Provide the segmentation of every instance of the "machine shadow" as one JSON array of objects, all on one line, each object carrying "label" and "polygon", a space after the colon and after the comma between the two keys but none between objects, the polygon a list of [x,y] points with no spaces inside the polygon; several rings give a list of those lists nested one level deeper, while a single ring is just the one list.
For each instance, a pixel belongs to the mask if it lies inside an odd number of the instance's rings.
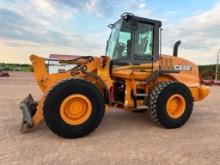
[{"label": "machine shadow", "polygon": [[[123,110],[117,109],[113,109],[111,110],[106,112],[104,117],[101,123],[98,127],[94,132],[95,134],[92,133],[89,135],[94,136],[100,135],[114,134],[118,132],[123,132],[127,130],[142,129],[149,129],[153,127],[158,127],[151,121],[150,117],[147,112],[138,112],[140,113],[127,112]],[[56,137],[49,129],[46,124],[44,120],[43,122],[29,132],[27,132],[27,134],[32,133],[36,134],[40,133],[50,137],[54,136]]]},{"label": "machine shadow", "polygon": [[105,117],[104,117],[102,122],[97,130],[97,131],[102,134],[110,133],[110,134],[116,131],[124,131],[132,129],[146,129],[154,127],[158,127],[151,121],[150,117],[147,112],[142,112],[138,113],[128,112],[118,109],[114,109],[107,112],[106,111]]}]

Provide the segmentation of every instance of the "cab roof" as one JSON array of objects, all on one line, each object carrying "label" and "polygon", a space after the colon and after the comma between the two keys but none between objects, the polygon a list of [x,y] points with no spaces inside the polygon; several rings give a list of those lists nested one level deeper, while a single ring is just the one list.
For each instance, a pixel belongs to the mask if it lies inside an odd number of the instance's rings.
[{"label": "cab roof", "polygon": [[155,25],[158,25],[160,28],[162,26],[162,22],[158,20],[155,20],[147,18],[136,16],[134,14],[127,12],[124,13],[120,16],[122,17],[113,24],[110,24],[109,27],[111,27],[111,25],[113,25],[119,21],[121,20],[121,18],[126,19],[130,17],[132,19],[136,21],[147,23]]}]

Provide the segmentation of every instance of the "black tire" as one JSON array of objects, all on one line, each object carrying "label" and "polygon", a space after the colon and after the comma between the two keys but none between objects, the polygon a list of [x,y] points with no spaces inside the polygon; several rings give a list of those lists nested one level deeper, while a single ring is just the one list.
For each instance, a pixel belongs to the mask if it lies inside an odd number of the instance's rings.
[{"label": "black tire", "polygon": [[[181,83],[172,81],[167,81],[169,82],[163,82],[157,85],[152,91],[149,98],[149,109],[150,115],[154,122],[166,128],[177,128],[185,124],[190,117],[193,107],[193,99],[190,91],[188,87]],[[186,103],[186,107],[184,112],[181,116],[177,118],[173,118],[168,115],[166,108],[166,104],[171,95],[175,95],[173,94],[178,94],[184,97]]]},{"label": "black tire", "polygon": [[[45,102],[43,108],[43,113],[45,121],[48,126],[52,131],[53,132],[59,136],[66,138],[75,138],[82,137],[89,134],[90,133],[96,129],[101,122],[103,118],[105,111],[105,103],[103,98],[100,92],[95,85],[85,80],[81,79],[69,79],[62,81],[56,85],[51,89],[46,97]],[[92,110],[91,114],[87,120],[83,123],[78,125],[71,125],[64,121],[61,116],[60,113],[60,107],[63,100],[67,97],[75,93],[83,95],[87,97],[90,101],[92,105]]]}]

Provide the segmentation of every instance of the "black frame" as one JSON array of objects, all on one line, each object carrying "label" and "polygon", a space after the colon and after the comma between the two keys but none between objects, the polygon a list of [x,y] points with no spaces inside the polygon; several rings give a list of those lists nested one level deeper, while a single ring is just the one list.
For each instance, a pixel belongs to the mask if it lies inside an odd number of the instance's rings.
[{"label": "black frame", "polygon": [[[150,19],[136,16],[130,13],[125,13],[121,15],[121,19],[125,20],[130,19],[131,19],[132,23],[131,30],[132,35],[131,36],[132,45],[131,48],[131,57],[128,56],[127,59],[120,59],[120,61],[129,62],[133,64],[137,64],[154,62],[159,58],[160,54],[159,55],[160,45],[160,29],[162,25],[162,22],[157,20]],[[138,22],[139,24],[139,22],[153,25],[153,50],[152,59],[150,58],[135,58],[135,54],[134,49],[135,41],[134,37],[135,37],[135,27]],[[116,61],[118,60],[116,59],[115,59]],[[116,21],[117,22],[120,20]]]}]

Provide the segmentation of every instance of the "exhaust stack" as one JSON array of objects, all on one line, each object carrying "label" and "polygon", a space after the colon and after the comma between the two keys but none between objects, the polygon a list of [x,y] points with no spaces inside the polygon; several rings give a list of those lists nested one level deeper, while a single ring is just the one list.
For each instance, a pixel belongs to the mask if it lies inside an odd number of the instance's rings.
[{"label": "exhaust stack", "polygon": [[176,57],[177,57],[178,53],[178,48],[181,43],[180,39],[179,41],[177,41],[174,45],[173,52],[173,56]]}]

